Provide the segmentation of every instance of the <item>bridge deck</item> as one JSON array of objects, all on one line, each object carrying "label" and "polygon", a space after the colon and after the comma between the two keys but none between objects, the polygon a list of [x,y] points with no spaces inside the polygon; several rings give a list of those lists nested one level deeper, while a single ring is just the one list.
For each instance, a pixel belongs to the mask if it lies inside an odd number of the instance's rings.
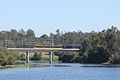
[{"label": "bridge deck", "polygon": [[79,49],[77,48],[8,48],[9,50],[13,50],[19,52],[68,52],[71,51],[69,52],[74,51],[79,51]]}]

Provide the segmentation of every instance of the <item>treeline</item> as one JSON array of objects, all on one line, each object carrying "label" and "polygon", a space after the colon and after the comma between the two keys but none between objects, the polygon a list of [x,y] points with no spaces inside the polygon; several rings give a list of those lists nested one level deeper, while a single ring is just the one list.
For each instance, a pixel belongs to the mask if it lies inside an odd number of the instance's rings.
[{"label": "treeline", "polygon": [[23,48],[21,47],[25,48],[34,47],[34,45],[50,45],[51,43],[52,36],[53,37],[55,37],[56,44],[62,44],[61,41],[62,37],[61,39],[61,35],[59,29],[56,31],[56,34],[50,33],[50,36],[49,36],[45,34],[41,35],[43,36],[37,37],[36,38],[34,31],[32,29],[28,29],[26,32],[24,29],[21,29],[18,31],[14,29],[9,30],[11,31],[0,31],[0,46],[4,47],[8,47],[13,48],[11,47],[17,48],[15,47],[19,48]]},{"label": "treeline", "polygon": [[9,30],[11,31],[1,31],[0,34],[0,46],[5,47],[32,47],[34,45],[35,35],[33,30],[29,29],[26,31],[25,31],[22,29],[18,31],[14,29]]},{"label": "treeline", "polygon": [[87,63],[98,63],[96,64],[101,63],[99,64],[104,63],[110,63],[119,64],[120,62],[120,30],[119,30],[115,27],[111,27],[110,29],[104,30],[100,32],[95,32],[93,31],[89,33],[84,33],[80,31],[78,32],[70,32],[66,33],[63,35],[64,39],[64,43],[67,44],[77,44],[81,45],[79,47],[80,51],[77,53],[72,53],[70,54],[64,53],[60,55],[59,56],[59,60],[63,61],[64,62],[70,62]]},{"label": "treeline", "polygon": [[26,31],[25,31],[22,29],[18,31],[13,29],[12,29],[9,31],[1,31],[0,34],[0,45],[3,47],[34,47],[34,45],[51,45],[51,41],[54,36],[55,43],[53,44],[58,45],[63,45],[63,48],[77,48],[81,49],[77,52],[70,52],[58,53],[54,53],[59,56],[59,60],[63,62],[69,62],[86,63],[112,63],[119,64],[120,62],[120,30],[115,27],[111,27],[110,29],[104,30],[100,32],[95,32],[93,31],[88,33],[88,32],[83,33],[82,31],[74,32],[76,31],[70,32],[65,32],[67,33],[60,32],[59,28],[58,30],[57,28],[56,33],[50,33],[50,35],[43,34],[42,36],[38,37],[36,37],[34,31],[30,29],[29,29]]}]

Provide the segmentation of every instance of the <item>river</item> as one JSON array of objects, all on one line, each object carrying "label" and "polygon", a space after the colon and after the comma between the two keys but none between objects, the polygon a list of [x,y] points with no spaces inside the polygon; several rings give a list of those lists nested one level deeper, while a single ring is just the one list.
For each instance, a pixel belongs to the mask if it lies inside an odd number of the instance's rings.
[{"label": "river", "polygon": [[50,65],[47,63],[35,63],[30,66],[22,67],[11,68],[3,69],[0,70],[0,80],[120,80],[120,65],[101,65],[95,64],[97,65],[89,64],[80,64],[64,63],[54,63],[51,65]]}]

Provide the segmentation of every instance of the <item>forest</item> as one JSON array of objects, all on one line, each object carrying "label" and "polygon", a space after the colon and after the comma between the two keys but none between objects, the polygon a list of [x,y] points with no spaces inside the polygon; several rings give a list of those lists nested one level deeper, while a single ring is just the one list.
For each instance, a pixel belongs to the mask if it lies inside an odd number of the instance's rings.
[{"label": "forest", "polygon": [[0,31],[0,45],[2,49],[1,48],[0,55],[0,65],[2,62],[3,56],[4,55],[2,54],[6,52],[3,50],[3,46],[5,48],[9,47],[18,48],[22,48],[20,47],[27,48],[33,47],[36,45],[51,45],[51,40],[53,36],[55,40],[55,44],[53,45],[62,45],[64,49],[65,48],[79,48],[79,52],[69,52],[55,53],[55,55],[59,56],[59,61],[65,62],[68,63],[79,63],[104,64],[119,64],[120,62],[120,31],[117,27],[113,27],[112,25],[112,27],[105,30],[104,30],[97,32],[93,31],[89,32],[84,32],[80,31],[66,32],[64,33],[58,29],[57,28],[56,33],[50,33],[49,35],[45,34],[41,35],[43,36],[36,37],[34,31],[31,29],[26,30],[22,29],[18,31],[14,29],[12,29],[9,31]]}]

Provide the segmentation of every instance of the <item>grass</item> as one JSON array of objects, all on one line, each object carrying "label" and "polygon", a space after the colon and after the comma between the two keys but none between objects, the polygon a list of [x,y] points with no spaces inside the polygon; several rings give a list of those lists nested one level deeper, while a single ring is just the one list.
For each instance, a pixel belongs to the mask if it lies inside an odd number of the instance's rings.
[{"label": "grass", "polygon": [[[47,54],[42,54],[42,56],[40,62],[48,62],[49,60],[49,55]],[[53,55],[53,62],[58,62],[58,56]]]},{"label": "grass", "polygon": [[[0,69],[8,68],[19,67],[25,67],[26,66],[26,62],[24,61],[19,60],[17,61],[16,61],[14,65],[12,65],[0,66]],[[49,53],[45,52],[47,53],[42,53],[41,60],[37,62],[49,62]],[[58,62],[58,58],[60,57],[53,55],[53,62]],[[33,56],[34,54],[35,53],[31,53],[30,56]]]}]

